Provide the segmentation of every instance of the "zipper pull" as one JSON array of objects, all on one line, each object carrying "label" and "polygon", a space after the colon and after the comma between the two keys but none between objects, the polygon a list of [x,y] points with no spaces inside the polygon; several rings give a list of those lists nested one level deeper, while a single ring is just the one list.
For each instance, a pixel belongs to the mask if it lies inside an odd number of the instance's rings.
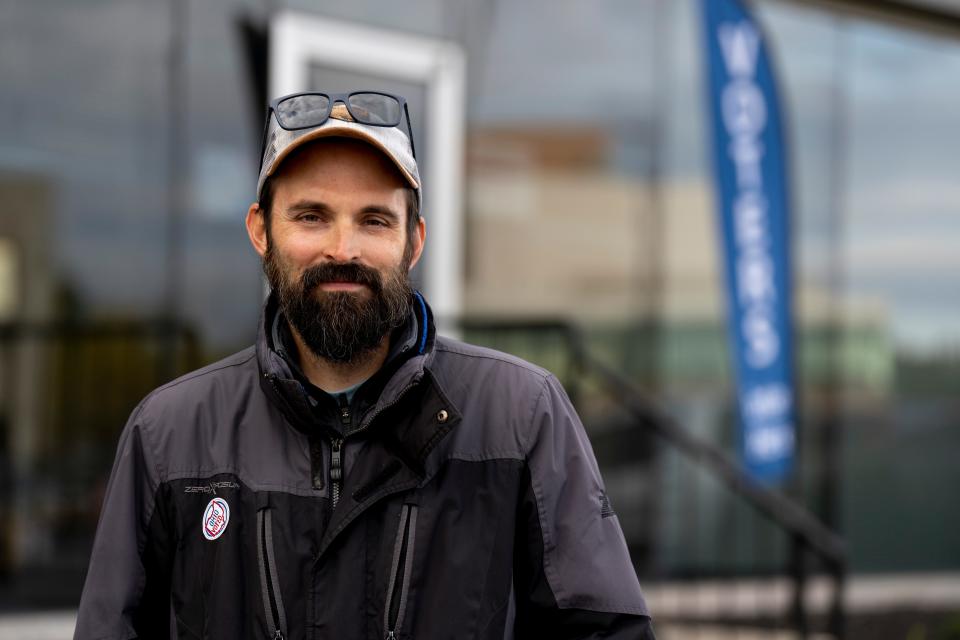
[{"label": "zipper pull", "polygon": [[331,443],[331,467],[330,469],[332,506],[335,508],[340,498],[340,482],[342,478],[342,439],[334,439]]},{"label": "zipper pull", "polygon": [[342,476],[342,457],[341,453],[342,439],[336,439],[332,441],[331,450],[331,480],[337,482],[341,480]]},{"label": "zipper pull", "polygon": [[273,640],[284,640],[284,637],[281,631],[281,630],[278,629],[274,631]]},{"label": "zipper pull", "polygon": [[390,630],[387,635],[387,640],[395,640],[395,634],[393,630]]}]

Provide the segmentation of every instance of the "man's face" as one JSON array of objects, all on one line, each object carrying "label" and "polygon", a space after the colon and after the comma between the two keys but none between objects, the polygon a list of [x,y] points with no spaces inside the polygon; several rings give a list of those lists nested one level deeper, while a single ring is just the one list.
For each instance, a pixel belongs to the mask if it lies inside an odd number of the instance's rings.
[{"label": "man's face", "polygon": [[312,142],[285,160],[274,181],[274,191],[269,230],[263,227],[263,215],[248,216],[248,229],[255,247],[263,255],[264,270],[290,323],[314,355],[335,362],[351,363],[381,344],[384,337],[407,318],[411,292],[407,274],[423,252],[423,222],[408,242],[405,183],[386,157],[365,143],[340,138]]}]

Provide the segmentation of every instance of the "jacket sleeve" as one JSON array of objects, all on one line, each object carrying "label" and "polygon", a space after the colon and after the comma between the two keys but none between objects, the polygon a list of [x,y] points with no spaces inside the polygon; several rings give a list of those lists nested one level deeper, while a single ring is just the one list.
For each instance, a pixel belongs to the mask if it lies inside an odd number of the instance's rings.
[{"label": "jacket sleeve", "polygon": [[170,561],[172,547],[162,509],[158,507],[160,486],[158,471],[143,429],[141,405],[134,413],[121,435],[115,460],[106,491],[79,608],[74,640],[127,640],[131,638],[170,638]]},{"label": "jacket sleeve", "polygon": [[547,379],[533,413],[530,438],[526,446],[525,476],[518,505],[514,568],[514,585],[516,605],[515,637],[519,639],[541,637],[572,639],[611,638],[621,640],[654,640],[651,622],[618,520],[610,507],[592,450],[581,422],[559,382],[551,376]]}]

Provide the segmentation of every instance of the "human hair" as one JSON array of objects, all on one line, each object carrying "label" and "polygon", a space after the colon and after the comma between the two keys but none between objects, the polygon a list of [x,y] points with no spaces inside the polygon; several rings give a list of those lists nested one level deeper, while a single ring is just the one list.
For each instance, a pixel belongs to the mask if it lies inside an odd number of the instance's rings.
[{"label": "human hair", "polygon": [[[412,246],[414,237],[416,233],[420,217],[418,196],[415,190],[409,186],[405,186],[404,191],[407,214],[407,239],[408,251]],[[270,225],[270,218],[273,204],[275,185],[275,176],[271,175],[267,177],[264,182],[258,204],[263,218],[268,242],[271,242]]]}]

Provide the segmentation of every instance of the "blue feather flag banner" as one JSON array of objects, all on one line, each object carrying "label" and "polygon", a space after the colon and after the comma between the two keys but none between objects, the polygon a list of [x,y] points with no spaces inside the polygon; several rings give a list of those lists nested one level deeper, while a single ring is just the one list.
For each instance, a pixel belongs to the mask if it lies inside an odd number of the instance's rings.
[{"label": "blue feather flag banner", "polygon": [[729,329],[736,378],[743,463],[748,475],[765,484],[783,483],[793,468],[796,438],[796,420],[792,344],[791,289],[788,194],[780,116],[772,71],[760,30],[746,8],[736,0],[701,0],[709,82],[709,109],[713,140],[717,211],[723,242]]}]

